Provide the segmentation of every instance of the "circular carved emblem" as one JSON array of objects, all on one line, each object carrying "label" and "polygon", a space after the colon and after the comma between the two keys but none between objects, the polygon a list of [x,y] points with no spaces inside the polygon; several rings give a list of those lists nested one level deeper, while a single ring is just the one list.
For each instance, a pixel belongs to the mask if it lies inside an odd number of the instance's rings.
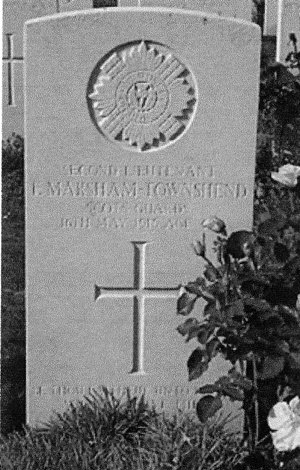
[{"label": "circular carved emblem", "polygon": [[99,130],[108,138],[126,147],[140,152],[158,149],[173,142],[183,134],[190,124],[196,108],[196,86],[194,78],[188,68],[174,56],[170,50],[159,44],[148,42],[140,42],[122,46],[108,54],[97,66],[97,74],[93,73],[91,81],[92,92],[88,95],[91,114],[94,121]]}]

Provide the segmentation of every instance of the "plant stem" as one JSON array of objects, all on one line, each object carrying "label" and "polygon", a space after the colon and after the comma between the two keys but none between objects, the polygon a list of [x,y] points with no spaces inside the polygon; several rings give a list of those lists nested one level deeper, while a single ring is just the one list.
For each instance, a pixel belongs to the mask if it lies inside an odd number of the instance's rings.
[{"label": "plant stem", "polygon": [[245,370],[244,365],[244,361],[241,359],[239,359],[240,372],[243,377],[244,375]]},{"label": "plant stem", "polygon": [[205,262],[206,261],[214,270],[216,274],[219,274],[217,269],[214,264],[213,264],[211,260],[209,260],[204,254],[203,258]]},{"label": "plant stem", "polygon": [[205,457],[206,449],[207,429],[207,424],[204,424],[202,436],[201,451],[202,461]]},{"label": "plant stem", "polygon": [[290,206],[291,214],[294,214],[295,212],[295,208],[293,198],[292,192],[289,189],[288,191],[289,200]]}]

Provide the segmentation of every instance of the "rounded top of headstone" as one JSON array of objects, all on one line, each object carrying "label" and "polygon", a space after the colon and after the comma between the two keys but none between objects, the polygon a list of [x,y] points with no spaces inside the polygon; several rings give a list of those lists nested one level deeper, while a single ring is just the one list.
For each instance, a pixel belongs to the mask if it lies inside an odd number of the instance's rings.
[{"label": "rounded top of headstone", "polygon": [[192,73],[182,60],[178,59],[170,48],[161,44],[149,41],[138,41],[121,45],[107,53],[98,63],[91,75],[88,89],[88,104],[93,122],[101,133],[110,140],[128,149],[140,152],[156,150],[171,144],[181,137],[188,128],[195,114],[197,101],[197,86]]}]

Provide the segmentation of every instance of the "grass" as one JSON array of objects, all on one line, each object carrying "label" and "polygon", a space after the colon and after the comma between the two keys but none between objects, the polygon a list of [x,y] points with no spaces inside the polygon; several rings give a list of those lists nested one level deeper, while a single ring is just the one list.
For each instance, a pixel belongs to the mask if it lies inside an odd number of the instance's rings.
[{"label": "grass", "polygon": [[[226,419],[213,420],[206,429],[191,416],[176,416],[169,418],[159,414],[144,401],[143,396],[139,399],[131,397],[128,392],[127,398],[118,399],[104,388],[102,394],[95,393],[76,406],[70,405],[68,410],[62,415],[55,415],[43,429],[26,428],[21,432],[15,432],[0,439],[0,469],[7,470],[132,470],[231,470],[239,461],[243,453],[237,435],[224,432]],[[203,438],[204,434],[206,436],[204,445]]]}]

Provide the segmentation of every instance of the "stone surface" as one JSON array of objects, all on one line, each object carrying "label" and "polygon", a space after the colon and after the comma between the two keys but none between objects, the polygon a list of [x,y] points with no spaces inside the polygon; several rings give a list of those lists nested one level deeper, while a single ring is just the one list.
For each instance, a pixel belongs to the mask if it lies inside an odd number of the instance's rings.
[{"label": "stone surface", "polygon": [[300,37],[300,0],[279,0],[278,30],[277,31],[277,41],[276,60],[284,63],[287,56],[289,52],[293,51],[293,47],[290,42],[289,37],[290,33],[294,33],[296,35],[298,42],[298,49],[299,51]]},{"label": "stone surface", "polygon": [[[194,389],[200,382],[188,384],[186,360],[196,344],[186,344],[175,328],[184,320],[175,314],[179,285],[199,275],[199,261],[191,249],[191,242],[201,236],[201,220],[215,214],[227,221],[228,230],[252,227],[252,210],[259,72],[260,29],[255,25],[191,11],[114,8],[27,22],[26,106],[27,236],[26,256],[27,270],[27,375],[28,423],[33,424],[48,419],[52,410],[62,410],[70,400],[82,399],[90,390],[105,385],[120,393],[128,386],[135,395],[145,390],[146,397],[161,410],[191,409],[195,401]],[[217,361],[201,382],[211,380],[225,370],[224,364]]]},{"label": "stone surface", "polygon": [[118,0],[118,6],[121,7],[140,7],[141,5],[141,0]]},{"label": "stone surface", "polygon": [[26,20],[69,10],[74,10],[92,8],[93,4],[92,0],[3,0],[3,55],[2,82],[3,86],[2,103],[2,135],[4,139],[8,138],[12,132],[20,133],[23,137],[24,131],[23,63],[24,59],[23,46],[23,27]]},{"label": "stone surface", "polygon": [[58,5],[58,12],[61,12],[81,10],[89,9],[93,8],[93,0],[58,0],[57,7]]},{"label": "stone surface", "polygon": [[124,7],[156,7],[175,8],[195,10],[217,14],[223,16],[227,16],[251,21],[252,4],[252,0],[119,0],[118,5]]},{"label": "stone surface", "polygon": [[265,7],[264,28],[264,35],[271,36],[276,36],[277,32],[278,12],[278,1],[280,0],[265,0]]}]

